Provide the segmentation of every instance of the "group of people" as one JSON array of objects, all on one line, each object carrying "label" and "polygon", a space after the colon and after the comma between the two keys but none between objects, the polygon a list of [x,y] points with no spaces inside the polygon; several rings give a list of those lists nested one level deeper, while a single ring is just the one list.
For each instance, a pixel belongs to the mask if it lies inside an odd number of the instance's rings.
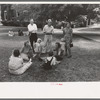
[{"label": "group of people", "polygon": [[[43,33],[45,34],[44,37],[44,41],[41,40],[43,39],[38,38],[37,33],[37,29],[38,31],[37,25],[35,24],[33,19],[31,19],[30,22],[29,26],[28,24],[29,37],[29,41],[25,41],[24,44],[24,45],[21,49],[21,50],[16,49],[16,50],[13,51],[11,56],[9,60],[9,72],[13,74],[20,75],[18,74],[23,74],[32,64],[34,60],[34,58],[38,58],[39,61],[43,61],[43,65],[40,67],[43,67],[45,69],[51,69],[52,67],[53,66],[60,63],[65,55],[66,56],[69,58],[73,55],[71,55],[72,37],[72,29],[69,22],[66,22],[63,27],[62,29],[63,33],[63,37],[59,42],[55,42],[55,46],[53,48],[52,44],[52,40],[54,31],[54,27],[52,25],[52,21],[53,20],[49,19],[48,18],[47,25],[45,25],[43,29]],[[47,54],[46,57],[42,57],[41,54],[43,53]]]}]

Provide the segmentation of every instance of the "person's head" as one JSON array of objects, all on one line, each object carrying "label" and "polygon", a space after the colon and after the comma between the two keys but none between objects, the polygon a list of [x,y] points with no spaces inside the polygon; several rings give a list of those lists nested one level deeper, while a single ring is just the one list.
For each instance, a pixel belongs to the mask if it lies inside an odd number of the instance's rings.
[{"label": "person's head", "polygon": [[30,19],[30,24],[33,25],[34,21],[33,19]]},{"label": "person's head", "polygon": [[37,40],[37,43],[41,43],[42,41],[39,37]]},{"label": "person's head", "polygon": [[24,44],[24,46],[28,46],[29,45],[29,41],[25,41]]},{"label": "person's head", "polygon": [[49,56],[53,56],[53,52],[51,50],[48,54]]},{"label": "person's head", "polygon": [[50,19],[49,18],[47,22],[49,27],[50,26],[52,25],[52,20]]},{"label": "person's head", "polygon": [[62,45],[58,42],[55,43],[56,49],[59,49],[61,46]]},{"label": "person's head", "polygon": [[61,38],[61,42],[65,42],[65,39],[63,38]]},{"label": "person's head", "polygon": [[13,56],[15,57],[19,57],[20,53],[21,52],[17,49],[16,48],[13,52]]},{"label": "person's head", "polygon": [[66,22],[64,25],[65,27],[70,28],[71,26],[69,22]]}]

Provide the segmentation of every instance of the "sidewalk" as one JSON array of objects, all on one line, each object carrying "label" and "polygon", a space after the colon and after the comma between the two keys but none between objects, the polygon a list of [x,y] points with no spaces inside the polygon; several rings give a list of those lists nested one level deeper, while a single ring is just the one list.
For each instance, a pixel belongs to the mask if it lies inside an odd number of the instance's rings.
[{"label": "sidewalk", "polygon": [[[73,29],[73,34],[78,35],[81,37],[83,37],[83,38],[91,40],[96,42],[100,42],[100,31],[84,31],[81,29],[87,29],[92,27],[86,27],[84,28],[77,28]],[[81,32],[81,30],[82,30],[82,31]]]}]

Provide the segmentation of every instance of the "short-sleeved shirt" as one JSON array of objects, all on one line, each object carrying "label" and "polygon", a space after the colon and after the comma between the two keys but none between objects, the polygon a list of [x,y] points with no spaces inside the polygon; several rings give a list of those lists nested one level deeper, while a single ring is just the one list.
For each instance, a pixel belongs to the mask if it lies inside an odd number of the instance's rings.
[{"label": "short-sleeved shirt", "polygon": [[37,29],[37,25],[35,24],[31,25],[30,23],[28,26],[28,31],[34,33],[36,33]]},{"label": "short-sleeved shirt", "polygon": [[43,29],[43,32],[46,33],[54,33],[54,27],[52,26],[45,25]]},{"label": "short-sleeved shirt", "polygon": [[66,38],[67,37],[71,37],[72,31],[72,29],[70,28],[65,28],[64,27],[63,32]]}]

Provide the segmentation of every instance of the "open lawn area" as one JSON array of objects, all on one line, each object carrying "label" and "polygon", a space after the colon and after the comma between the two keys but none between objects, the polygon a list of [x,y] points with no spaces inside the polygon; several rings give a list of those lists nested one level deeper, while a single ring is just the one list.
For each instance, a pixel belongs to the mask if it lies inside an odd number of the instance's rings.
[{"label": "open lawn area", "polygon": [[[23,42],[27,40],[28,40],[28,36],[22,36],[8,37],[7,34],[0,34],[0,81],[3,82],[67,82],[72,81],[70,82],[77,81],[75,82],[82,81],[100,81],[100,43],[92,41],[93,40],[88,40],[78,36],[79,35],[74,35],[73,40],[74,47],[72,49],[72,58],[68,59],[67,57],[64,57],[63,61],[58,65],[54,67],[53,68],[53,69],[46,71],[44,70],[39,66],[43,63],[36,60],[35,59],[31,67],[23,74],[18,76],[10,74],[8,71],[8,64],[9,58],[11,54],[13,49],[17,48],[19,49],[23,46]],[[63,36],[59,34],[60,35],[53,35],[53,41],[56,41],[54,40],[59,39]],[[43,35],[39,35],[37,36],[43,39]]]}]

